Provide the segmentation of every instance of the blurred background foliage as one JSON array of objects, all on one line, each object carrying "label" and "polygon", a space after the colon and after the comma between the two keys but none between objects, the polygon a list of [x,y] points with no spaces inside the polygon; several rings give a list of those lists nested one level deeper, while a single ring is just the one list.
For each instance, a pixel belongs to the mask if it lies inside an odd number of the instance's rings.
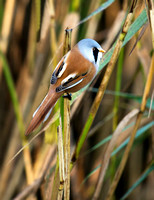
[{"label": "blurred background foliage", "polygon": [[[0,198],[6,200],[12,199],[16,197],[16,199],[53,199],[55,186],[54,178],[57,153],[57,126],[59,122],[59,104],[56,105],[53,114],[53,122],[44,133],[33,139],[24,137],[25,129],[31,118],[33,113],[44,97],[48,89],[52,72],[62,56],[63,49],[64,33],[66,28],[72,28],[72,36],[71,45],[73,46],[80,40],[84,38],[94,38],[107,52],[100,65],[100,70],[96,78],[90,86],[85,91],[81,91],[74,95],[71,104],[71,152],[73,152],[80,135],[87,120],[89,111],[94,100],[105,72],[105,68],[110,59],[119,34],[122,30],[122,26],[127,15],[130,4],[130,0],[110,0],[106,1],[100,0],[54,0],[22,0],[18,1],[14,0],[0,0],[0,131],[1,138],[0,143]],[[148,3],[154,1],[142,1],[138,0],[135,9],[135,13],[132,24],[125,39],[104,96],[79,156],[71,173],[71,187],[70,192],[72,200],[85,199],[92,199],[97,184],[98,184],[100,168],[106,150],[114,132],[121,122],[123,126],[121,132],[116,140],[114,149],[109,156],[110,160],[98,199],[105,199],[123,154],[125,146],[128,144],[128,138],[132,131],[136,115],[131,117],[128,124],[125,124],[124,117],[128,119],[127,114],[135,109],[139,109],[141,105],[145,84],[146,84],[153,53],[152,37],[154,37],[150,24],[154,23],[154,18],[149,22],[149,13],[150,9],[154,11],[154,4],[150,8]],[[123,174],[113,195],[113,199],[142,199],[150,200],[154,199],[154,163],[153,159],[154,153],[154,123],[153,119],[154,113],[154,105],[153,101],[154,93],[154,77],[150,88],[149,97],[128,159]],[[25,144],[26,148],[8,164],[13,157]]]}]

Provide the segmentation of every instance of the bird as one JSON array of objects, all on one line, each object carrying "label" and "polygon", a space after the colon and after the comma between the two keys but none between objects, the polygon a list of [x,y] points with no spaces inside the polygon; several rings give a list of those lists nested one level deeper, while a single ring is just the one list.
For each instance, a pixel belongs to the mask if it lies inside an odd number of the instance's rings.
[{"label": "bird", "polygon": [[67,96],[63,96],[69,98],[67,99],[71,99],[71,98],[70,94],[76,92],[84,87],[93,80],[97,73],[99,66],[100,61],[105,51],[96,41],[92,39],[87,38],[81,40],[65,55],[62,58],[57,65],[51,76],[50,84],[48,92],[39,106],[34,113],[31,121],[26,130],[25,135],[27,136],[28,135],[36,129],[42,122],[46,122],[51,113],[54,106],[59,98],[67,92]]}]

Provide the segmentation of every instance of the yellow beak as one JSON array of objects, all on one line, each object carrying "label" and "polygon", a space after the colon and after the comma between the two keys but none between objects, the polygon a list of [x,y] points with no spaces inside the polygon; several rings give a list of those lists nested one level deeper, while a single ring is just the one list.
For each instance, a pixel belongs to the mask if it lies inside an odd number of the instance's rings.
[{"label": "yellow beak", "polygon": [[99,49],[99,52],[105,53],[106,51],[103,49]]}]

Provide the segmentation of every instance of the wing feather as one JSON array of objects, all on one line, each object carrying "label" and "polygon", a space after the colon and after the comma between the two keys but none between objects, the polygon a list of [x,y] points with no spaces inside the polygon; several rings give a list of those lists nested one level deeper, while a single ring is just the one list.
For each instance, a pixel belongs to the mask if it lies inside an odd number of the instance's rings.
[{"label": "wing feather", "polygon": [[[56,88],[56,92],[61,92],[71,88],[77,85],[83,81],[85,77],[83,75],[79,75],[71,74],[69,76],[64,79],[61,83],[61,85]],[[84,74],[86,74],[85,72]]]}]

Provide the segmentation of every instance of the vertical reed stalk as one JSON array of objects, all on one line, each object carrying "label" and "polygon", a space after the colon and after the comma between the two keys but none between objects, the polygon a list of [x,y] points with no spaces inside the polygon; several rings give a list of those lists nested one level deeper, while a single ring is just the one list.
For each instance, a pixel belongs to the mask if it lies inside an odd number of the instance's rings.
[{"label": "vertical reed stalk", "polygon": [[64,165],[64,156],[63,143],[62,130],[61,121],[61,117],[60,120],[60,125],[57,129],[58,137],[58,158],[57,158],[59,161],[59,173],[60,183],[58,193],[58,200],[62,200],[63,195],[64,183],[65,178]]},{"label": "vertical reed stalk", "polygon": [[9,42],[9,38],[11,31],[11,27],[13,19],[14,10],[15,6],[15,0],[7,0],[5,3],[5,7],[4,14],[3,18],[1,31],[0,46],[0,50],[5,54],[6,54],[8,47]]},{"label": "vertical reed stalk", "polygon": [[[60,108],[61,122],[61,126],[64,140],[63,138],[64,159],[64,171],[65,177],[61,178],[61,173],[57,173],[57,170],[61,171],[60,168],[58,159],[60,159],[61,158],[57,158],[56,170],[55,175],[52,193],[51,198],[53,200],[57,199],[57,195],[58,193],[58,199],[61,199],[63,192],[63,183],[61,182],[63,178],[64,178],[64,199],[65,199],[69,200],[70,196],[70,104],[68,99],[66,98],[61,97]],[[71,34],[72,30],[70,29],[66,29],[65,32],[65,37],[63,53],[64,55],[70,50],[71,44]],[[57,187],[59,192],[57,193]],[[59,187],[56,186],[59,185]],[[60,139],[59,137],[58,140]]]},{"label": "vertical reed stalk", "polygon": [[[120,92],[121,85],[122,75],[123,62],[124,58],[124,48],[122,48],[119,56],[117,69],[116,82],[115,90],[117,93]],[[116,128],[118,123],[118,115],[119,103],[120,99],[119,95],[115,95],[114,105],[113,110],[114,115],[113,120],[113,130],[114,132]]]},{"label": "vertical reed stalk", "polygon": [[[65,98],[64,101],[64,133],[63,131],[64,137],[64,160],[65,166],[64,164],[65,174],[64,191],[64,200],[69,200],[70,198],[70,104],[69,99]],[[65,35],[64,52],[64,56],[71,48],[71,34],[72,30],[70,29],[66,29],[65,31]]]}]

